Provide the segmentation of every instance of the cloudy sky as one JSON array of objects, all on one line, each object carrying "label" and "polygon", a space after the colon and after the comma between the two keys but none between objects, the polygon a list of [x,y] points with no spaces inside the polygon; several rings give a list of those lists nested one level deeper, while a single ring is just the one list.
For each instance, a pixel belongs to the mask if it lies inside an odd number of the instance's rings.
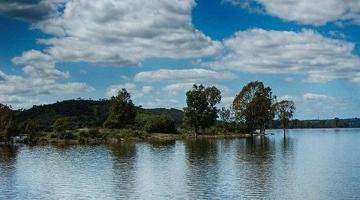
[{"label": "cloudy sky", "polygon": [[35,104],[51,103],[55,101],[79,97],[97,99],[110,97],[119,89],[124,87],[130,91],[136,104],[146,107],[167,107],[182,108],[185,104],[185,92],[195,83],[214,85],[221,89],[223,97],[221,106],[228,106],[242,87],[249,81],[260,80],[272,88],[278,99],[293,99],[297,106],[296,118],[303,119],[345,117],[360,117],[360,2],[356,0],[208,0],[99,0],[95,1],[83,0],[1,0],[0,5],[0,102],[18,108],[28,108]]}]

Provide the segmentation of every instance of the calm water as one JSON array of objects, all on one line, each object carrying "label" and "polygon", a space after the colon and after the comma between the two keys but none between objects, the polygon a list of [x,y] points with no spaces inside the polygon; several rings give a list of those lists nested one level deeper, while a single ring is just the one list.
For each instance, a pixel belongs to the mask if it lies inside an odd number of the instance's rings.
[{"label": "calm water", "polygon": [[153,144],[141,143],[129,145],[105,146],[84,146],[56,147],[52,146],[30,147],[25,146],[14,148],[0,146],[0,199],[159,199],[340,199],[360,199],[360,129],[329,129],[327,130],[292,130],[285,140],[280,132],[268,131],[276,134],[252,139],[211,140],[196,141],[179,141],[167,144]]}]

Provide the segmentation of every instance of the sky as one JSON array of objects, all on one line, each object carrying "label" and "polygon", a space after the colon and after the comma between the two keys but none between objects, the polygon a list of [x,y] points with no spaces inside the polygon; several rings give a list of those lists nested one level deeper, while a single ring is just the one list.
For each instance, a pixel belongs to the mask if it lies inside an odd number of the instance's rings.
[{"label": "sky", "polygon": [[0,4],[0,103],[9,105],[17,109],[74,98],[93,99],[109,98],[122,88],[126,88],[131,94],[135,104],[148,108],[161,107],[182,109],[185,105],[185,93],[195,84],[214,85],[222,91],[222,103],[218,106],[229,106],[244,85],[248,82],[258,80],[271,87],[278,100],[293,100],[297,108],[295,117],[299,119],[320,119],[360,117],[360,2],[356,0],[224,0],[99,0],[95,1],[81,0],[2,0]]}]

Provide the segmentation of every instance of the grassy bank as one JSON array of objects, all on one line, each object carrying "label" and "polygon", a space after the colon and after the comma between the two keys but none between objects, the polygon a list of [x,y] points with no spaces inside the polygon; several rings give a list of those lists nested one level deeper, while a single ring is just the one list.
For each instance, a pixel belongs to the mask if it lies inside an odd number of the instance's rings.
[{"label": "grassy bank", "polygon": [[[148,133],[144,131],[125,129],[86,129],[80,129],[68,131],[61,136],[53,132],[41,132],[38,137],[34,140],[33,144],[113,144],[125,142],[163,142],[179,140],[184,139],[194,139],[196,135],[189,133]],[[241,138],[250,136],[250,134],[234,133],[223,133],[215,134],[199,134],[197,138],[202,139],[213,139],[236,138]]]}]

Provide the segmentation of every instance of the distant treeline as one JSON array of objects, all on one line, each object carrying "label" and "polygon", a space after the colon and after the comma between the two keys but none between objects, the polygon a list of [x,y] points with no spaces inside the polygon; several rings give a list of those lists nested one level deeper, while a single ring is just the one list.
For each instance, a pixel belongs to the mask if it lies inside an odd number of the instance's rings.
[{"label": "distant treeline", "polygon": [[[97,100],[89,100],[77,99],[75,100],[68,100],[46,105],[33,106],[32,108],[25,110],[17,110],[16,115],[17,123],[21,125],[25,124],[29,118],[36,121],[39,127],[44,130],[51,130],[52,126],[56,119],[66,117],[70,118],[72,129],[85,127],[89,127],[89,128],[102,126],[108,115],[110,101],[105,99]],[[289,128],[360,128],[360,118],[344,119],[334,118],[336,119],[316,120],[303,120],[293,119],[289,124]],[[165,114],[175,121],[179,126],[182,121],[184,113],[182,110],[172,108],[170,109],[160,108],[148,109],[137,107],[137,112],[138,114],[135,121],[138,127],[144,126],[145,120],[154,115],[158,115]],[[282,128],[280,121],[276,120],[271,123],[270,128]]]},{"label": "distant treeline", "polygon": [[[295,128],[344,128],[360,128],[360,119],[358,118],[344,119],[335,118],[335,119],[314,120],[301,120],[295,119],[290,122],[289,127],[290,128],[294,129]],[[279,121],[275,120],[273,123],[271,127],[277,129],[277,128],[281,128],[281,124]]]}]

